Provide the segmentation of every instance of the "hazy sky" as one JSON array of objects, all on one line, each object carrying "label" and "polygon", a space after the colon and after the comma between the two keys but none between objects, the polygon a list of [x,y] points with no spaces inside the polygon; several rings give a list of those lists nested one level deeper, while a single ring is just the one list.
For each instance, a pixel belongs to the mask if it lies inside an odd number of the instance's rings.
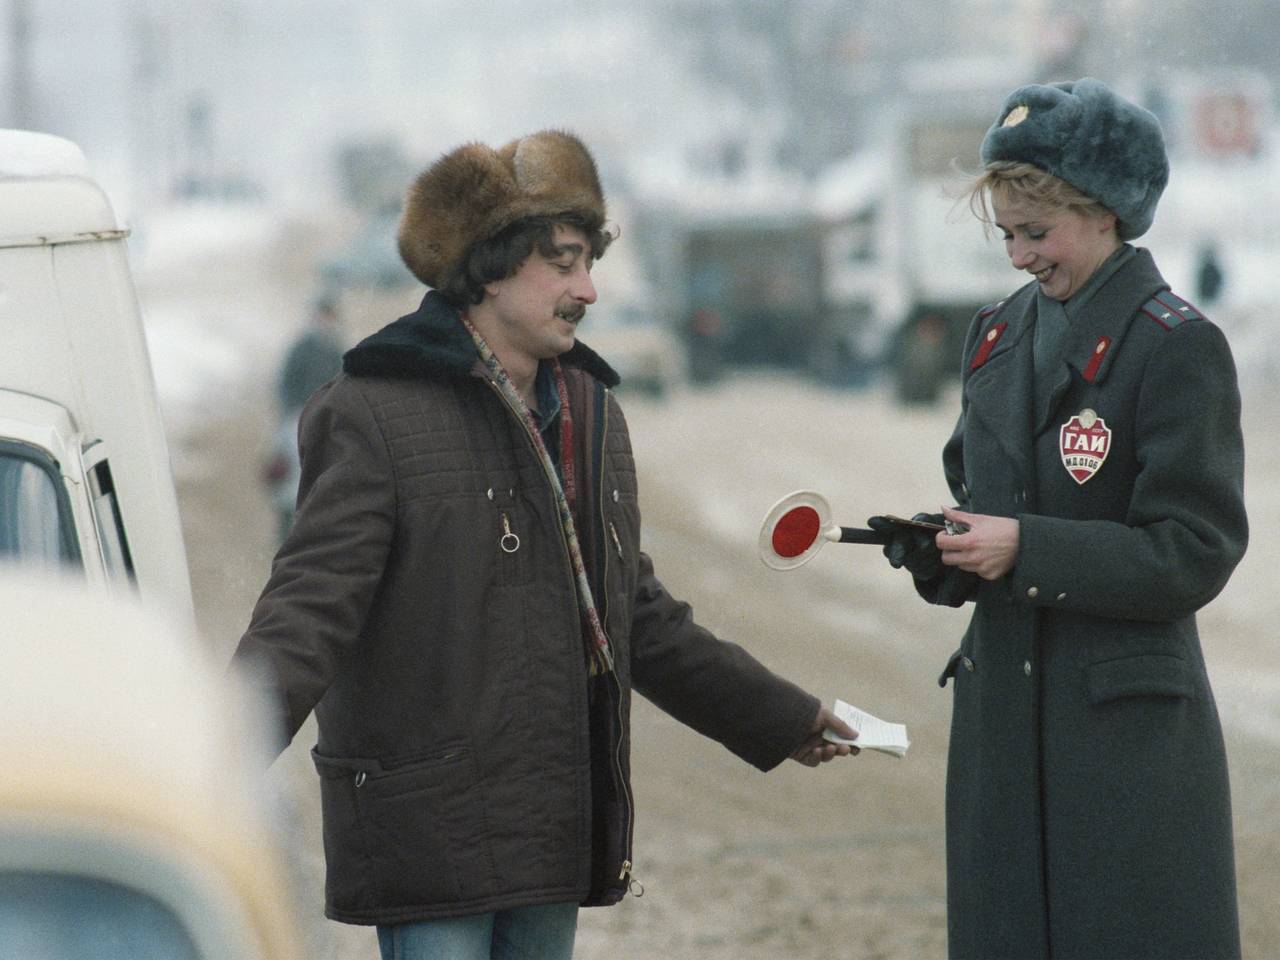
[{"label": "hazy sky", "polygon": [[[0,124],[12,115],[12,13],[25,8],[30,16],[31,111],[35,126],[76,139],[121,203],[153,199],[203,144],[219,172],[261,182],[274,198],[300,205],[334,194],[332,147],[348,138],[394,135],[417,162],[468,139],[497,143],[544,126],[569,126],[592,142],[607,180],[639,157],[698,157],[727,137],[774,139],[786,134],[780,85],[819,75],[805,45],[848,57],[845,82],[854,87],[907,60],[947,54],[1009,62],[1042,58],[1061,38],[1054,12],[1063,8],[1083,13],[1093,53],[1080,63],[1118,84],[1141,68],[1169,81],[1201,71],[1214,33],[1241,34],[1241,9],[1278,6],[1274,0],[1163,0],[1170,21],[1197,24],[1196,36],[1166,37],[1149,28],[1142,11],[1157,0],[963,0],[788,0],[785,9],[761,0],[570,0],[543,6],[504,0],[0,0]],[[753,15],[772,24],[782,8],[792,20],[796,52],[787,63],[768,59],[764,36],[741,38]],[[732,77],[712,76],[701,56],[710,50],[743,75],[758,66],[754,84],[733,89]],[[802,94],[820,123],[840,124],[837,111],[821,112],[831,88],[818,84]],[[1148,57],[1145,66],[1110,57],[1116,50]]]}]

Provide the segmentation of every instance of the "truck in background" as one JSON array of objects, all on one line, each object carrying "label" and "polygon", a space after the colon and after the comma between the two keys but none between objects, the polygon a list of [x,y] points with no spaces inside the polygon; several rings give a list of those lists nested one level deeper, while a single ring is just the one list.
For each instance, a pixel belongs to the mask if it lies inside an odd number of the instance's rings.
[{"label": "truck in background", "polygon": [[[831,385],[857,385],[903,356],[903,344],[921,326],[934,352],[954,359],[972,314],[1018,286],[998,237],[988,239],[959,194],[979,166],[978,148],[1004,98],[1027,75],[1019,61],[976,60],[904,65],[894,93],[884,98],[857,149],[810,180],[778,168],[767,150],[755,150],[742,170],[710,176],[689,165],[679,177],[659,165],[666,179],[644,179],[644,165],[637,164],[644,232],[658,285],[672,292],[671,320],[686,333],[692,374],[698,376],[698,356],[715,356],[728,365],[773,365],[802,370]],[[701,343],[710,336],[719,339],[714,348]]]},{"label": "truck in background", "polygon": [[985,62],[940,62],[905,68],[899,93],[882,111],[875,132],[865,147],[827,170],[814,185],[813,214],[820,225],[824,312],[815,353],[833,376],[848,364],[894,364],[922,325],[943,331],[939,348],[947,358],[956,356],[969,321],[977,310],[1007,294],[1019,284],[996,234],[988,239],[962,195],[968,179],[979,170],[978,147],[1005,97],[1022,80],[1006,69],[994,70]]},{"label": "truck in background", "polygon": [[166,440],[125,245],[128,231],[120,228],[106,195],[92,178],[82,151],[69,141],[39,132],[0,130],[0,487],[0,560],[31,566],[78,571],[89,583],[114,592],[131,593],[187,623],[194,623],[190,582]]}]

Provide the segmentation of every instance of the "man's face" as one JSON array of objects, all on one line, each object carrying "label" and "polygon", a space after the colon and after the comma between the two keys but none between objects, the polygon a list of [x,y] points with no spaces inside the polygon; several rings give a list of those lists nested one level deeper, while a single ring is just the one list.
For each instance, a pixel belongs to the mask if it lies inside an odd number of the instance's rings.
[{"label": "man's face", "polygon": [[486,293],[498,323],[497,333],[505,350],[492,343],[496,352],[519,355],[531,360],[549,359],[568,351],[574,345],[577,325],[584,315],[587,306],[596,301],[596,292],[590,276],[591,252],[585,233],[579,228],[557,224],[553,230],[554,255],[548,257],[536,247],[511,277],[486,285]]}]

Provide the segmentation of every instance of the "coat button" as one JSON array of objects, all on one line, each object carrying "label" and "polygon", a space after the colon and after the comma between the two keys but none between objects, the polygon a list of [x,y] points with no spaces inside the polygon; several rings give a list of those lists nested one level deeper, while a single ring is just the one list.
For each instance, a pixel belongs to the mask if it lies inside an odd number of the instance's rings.
[{"label": "coat button", "polygon": [[619,492],[616,488],[611,492],[612,499],[615,503],[619,502],[620,496]]},{"label": "coat button", "polygon": [[1038,597],[1039,591],[1038,587],[1032,586],[1027,589],[1026,593],[1029,598],[1034,599]]},{"label": "coat button", "polygon": [[961,661],[963,668],[969,672],[974,672],[974,662],[969,657],[965,656]]},{"label": "coat button", "polygon": [[492,487],[489,487],[486,492],[487,498],[491,501],[493,501],[495,497],[495,493]]},{"label": "coat button", "polygon": [[1032,671],[1032,667],[1031,662],[1028,660],[1024,662],[1024,674],[1030,678]]},{"label": "coat button", "polygon": [[1063,601],[1067,598],[1067,594],[1064,592],[1059,593],[1056,599],[1059,601]]}]

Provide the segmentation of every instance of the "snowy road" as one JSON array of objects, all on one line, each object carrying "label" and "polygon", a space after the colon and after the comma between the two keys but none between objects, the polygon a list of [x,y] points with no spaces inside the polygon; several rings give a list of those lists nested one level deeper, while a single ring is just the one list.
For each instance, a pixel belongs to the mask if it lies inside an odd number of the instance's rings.
[{"label": "snowy road", "polygon": [[[872,754],[812,772],[791,763],[764,777],[641,701],[634,712],[637,872],[648,889],[644,898],[582,915],[579,958],[941,957],[946,951],[942,845],[942,784],[951,696],[933,681],[963,629],[967,612],[926,607],[873,547],[829,545],[808,566],[785,574],[767,570],[754,554],[759,522],[775,499],[796,488],[814,488],[828,496],[838,523],[860,526],[871,513],[934,509],[946,499],[937,453],[951,427],[954,393],[935,409],[904,411],[879,390],[834,393],[786,376],[743,374],[707,391],[679,390],[664,403],[624,394],[640,471],[645,544],[670,590],[690,600],[702,621],[828,700],[837,696],[909,727],[913,747],[903,762]],[[265,577],[271,549],[271,517],[256,478],[258,458],[271,424],[268,378],[310,295],[294,254],[284,251],[249,268],[222,263],[212,252],[204,278],[158,271],[139,282],[153,319],[150,338],[169,425],[201,630],[219,653],[229,655]],[[1256,387],[1247,397],[1248,495],[1255,539],[1227,591],[1200,617],[1206,650],[1225,725],[1233,776],[1242,912],[1247,956],[1280,956],[1280,920],[1273,912],[1280,871],[1280,647],[1274,640],[1280,597],[1274,586],[1280,518],[1280,396]],[[283,796],[283,829],[305,923],[308,958],[376,957],[372,932],[330,923],[319,917],[322,876],[315,777],[307,753],[314,733],[306,727],[271,773]]]}]

